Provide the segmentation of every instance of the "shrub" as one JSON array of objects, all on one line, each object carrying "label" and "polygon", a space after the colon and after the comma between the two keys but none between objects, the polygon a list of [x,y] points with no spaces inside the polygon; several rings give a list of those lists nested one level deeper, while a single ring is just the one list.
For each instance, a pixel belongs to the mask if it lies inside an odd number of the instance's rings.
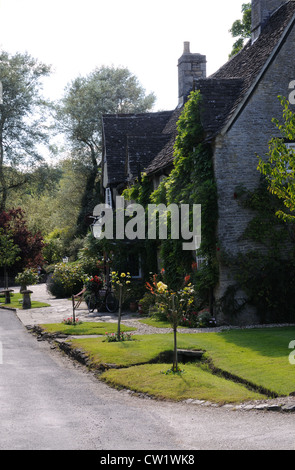
[{"label": "shrub", "polygon": [[29,269],[26,269],[22,272],[18,273],[16,277],[15,278],[15,282],[20,285],[23,286],[34,285],[38,283],[39,279],[38,273],[33,269],[31,268],[27,268]]},{"label": "shrub", "polygon": [[58,298],[63,298],[68,297],[75,293],[79,292],[82,288],[86,277],[84,271],[79,263],[60,263],[55,266],[53,273],[48,277],[47,286],[48,291],[54,296]]},{"label": "shrub", "polygon": [[104,340],[104,341],[109,342],[129,341],[133,341],[133,337],[131,333],[124,332],[120,332],[119,336],[118,333],[106,333]]},{"label": "shrub", "polygon": [[145,315],[149,315],[153,310],[155,306],[155,297],[153,294],[146,292],[143,297],[139,300],[139,304],[140,304],[142,309],[142,313]]},{"label": "shrub", "polygon": [[65,318],[62,322],[63,324],[68,325],[77,325],[82,324],[82,321],[78,318],[74,319],[73,317],[67,317],[69,318]]}]

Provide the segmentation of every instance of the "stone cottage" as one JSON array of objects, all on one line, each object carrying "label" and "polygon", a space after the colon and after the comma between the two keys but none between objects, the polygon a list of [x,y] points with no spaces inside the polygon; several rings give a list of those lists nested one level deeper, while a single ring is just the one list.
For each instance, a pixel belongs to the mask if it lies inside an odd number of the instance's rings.
[{"label": "stone cottage", "polygon": [[[113,196],[141,171],[145,171],[154,181],[156,186],[163,175],[168,175],[173,165],[173,149],[176,133],[176,124],[191,89],[200,90],[203,107],[201,118],[206,140],[212,145],[214,170],[218,199],[218,221],[216,229],[218,239],[224,251],[234,256],[238,253],[245,253],[251,249],[251,243],[242,236],[253,214],[249,211],[242,210],[236,195],[237,186],[241,185],[248,191],[254,190],[259,184],[261,175],[257,170],[257,155],[262,156],[268,152],[268,142],[277,133],[271,118],[282,118],[282,108],[277,95],[288,97],[292,91],[292,83],[295,79],[295,1],[273,0],[252,0],[252,37],[241,51],[211,76],[206,77],[206,55],[190,53],[189,43],[184,43],[183,56],[178,60],[179,90],[178,105],[175,110],[159,113],[148,113],[144,115],[103,116],[103,134],[104,150],[102,163],[103,173],[103,190],[107,197]],[[228,266],[219,258],[219,281],[214,293],[216,303],[223,297],[227,289],[233,282],[232,274]],[[239,324],[256,322],[257,318],[255,309],[249,308],[235,319]],[[218,311],[218,323],[226,322],[226,312]]]}]

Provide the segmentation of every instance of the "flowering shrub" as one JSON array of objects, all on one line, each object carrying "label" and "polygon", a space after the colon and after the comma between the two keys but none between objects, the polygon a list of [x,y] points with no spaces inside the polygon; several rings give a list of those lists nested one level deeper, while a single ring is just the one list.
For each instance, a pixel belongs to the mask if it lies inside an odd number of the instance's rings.
[{"label": "flowering shrub", "polygon": [[111,274],[111,278],[112,286],[114,293],[119,302],[118,326],[117,333],[117,341],[122,341],[120,327],[122,310],[122,306],[125,300],[130,289],[130,282],[131,276],[129,272],[125,273],[123,272],[120,274],[114,270]]},{"label": "flowering shrub", "polygon": [[[176,291],[169,288],[162,280],[158,281],[157,275],[153,275],[152,284],[147,283],[147,288],[156,298],[156,305],[158,309],[168,320],[173,328],[174,336],[174,345],[172,373],[178,373],[179,371],[177,353],[177,327],[184,314],[191,309],[194,303],[194,290],[191,284],[186,282],[188,282],[190,277],[186,277],[183,287]],[[164,271],[160,274],[164,277]]]},{"label": "flowering shrub", "polygon": [[161,320],[167,320],[174,325],[175,323],[179,323],[192,309],[194,305],[194,290],[190,283],[187,283],[190,277],[187,277],[183,287],[177,291],[169,289],[167,284],[162,281],[158,281],[158,276],[154,275],[151,283],[146,283],[148,289],[155,297],[155,301],[157,308],[156,316]]},{"label": "flowering shrub", "polygon": [[115,333],[107,333],[106,332],[104,341],[109,342],[128,341],[132,341],[133,339],[132,334],[124,332],[120,332],[119,336],[117,332]]},{"label": "flowering shrub", "polygon": [[69,317],[65,319],[61,322],[64,324],[69,325],[75,325],[80,324],[83,322],[77,318],[75,320],[73,317]]},{"label": "flowering shrub", "polygon": [[87,290],[88,291],[96,293],[102,288],[104,283],[102,277],[96,275],[86,281],[85,286]]},{"label": "flowering shrub", "polygon": [[118,272],[114,271],[111,273],[111,277],[112,287],[115,295],[119,300],[121,295],[121,298],[123,304],[125,300],[130,289],[131,280],[131,276],[129,272],[125,273],[123,272],[119,274]]}]

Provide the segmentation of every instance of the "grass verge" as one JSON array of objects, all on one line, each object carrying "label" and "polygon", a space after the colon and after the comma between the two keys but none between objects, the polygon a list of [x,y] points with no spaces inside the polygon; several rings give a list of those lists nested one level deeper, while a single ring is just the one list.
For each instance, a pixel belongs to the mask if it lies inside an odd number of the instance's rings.
[{"label": "grass verge", "polygon": [[[186,397],[199,398],[210,400],[214,387],[219,387],[221,391],[220,395],[214,392],[214,401],[237,401],[249,399],[249,390],[241,384],[237,384],[235,380],[227,380],[221,376],[220,372],[227,374],[229,378],[235,378],[253,385],[257,390],[264,389],[277,396],[288,395],[295,390],[295,366],[289,363],[289,343],[295,339],[295,327],[287,327],[283,328],[264,328],[236,330],[231,330],[217,333],[177,334],[178,348],[183,349],[202,349],[206,351],[205,356],[219,374],[214,376],[208,367],[206,371],[194,364],[184,364],[185,374],[176,380],[176,376],[161,374],[159,369],[163,370],[163,364],[153,364],[162,353],[173,349],[173,334],[135,335],[133,341],[114,343],[103,342],[103,338],[89,338],[73,339],[72,345],[83,350],[89,355],[94,366],[98,366],[102,364],[114,364],[118,367],[124,369],[106,371],[101,377],[112,385],[126,387],[160,397],[179,399]],[[206,387],[200,376],[208,378]],[[175,390],[168,392],[170,381]],[[223,384],[230,386],[231,392],[227,391]],[[215,386],[209,382],[214,379]],[[187,387],[187,394],[182,387]]]},{"label": "grass verge", "polygon": [[166,374],[172,364],[149,364],[131,367],[126,369],[109,369],[102,374],[101,378],[110,385],[118,388],[123,387],[137,392],[146,393],[159,399],[167,399],[175,401],[181,401],[187,399],[198,399],[222,404],[227,403],[237,403],[249,400],[262,399],[266,396],[254,392],[239,384],[215,375],[204,369],[198,365],[192,363],[181,365],[183,372],[175,374]]}]

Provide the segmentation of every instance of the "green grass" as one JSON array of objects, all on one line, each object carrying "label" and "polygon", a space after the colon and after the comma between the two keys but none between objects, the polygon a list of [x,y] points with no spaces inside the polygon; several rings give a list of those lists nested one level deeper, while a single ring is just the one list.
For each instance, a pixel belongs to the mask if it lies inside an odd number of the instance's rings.
[{"label": "green grass", "polygon": [[[120,367],[127,367],[148,362],[153,361],[163,352],[173,350],[173,336],[170,332],[169,334],[143,335],[134,335],[133,341],[125,341],[108,343],[102,338],[79,338],[71,341],[74,347],[81,348],[90,353],[94,364],[106,364],[110,363],[115,364]],[[178,340],[178,348],[193,348],[196,343],[191,335],[179,335]]]},{"label": "green grass", "polygon": [[248,400],[263,399],[265,397],[258,393],[253,392],[241,385],[218,376],[214,375],[195,364],[190,364],[180,365],[183,369],[183,373],[173,374],[166,374],[167,370],[171,367],[171,364],[148,364],[122,369],[110,369],[102,374],[102,379],[112,386],[117,387],[124,387],[136,392],[147,393],[158,398],[162,398],[177,401],[193,398],[191,399],[207,400],[216,403],[237,403]]},{"label": "green grass", "polygon": [[161,321],[153,317],[147,317],[147,318],[139,320],[141,324],[142,323],[153,327],[160,328],[171,328],[171,324],[167,321]]},{"label": "green grass", "polygon": [[[181,399],[186,395],[180,386],[185,383],[186,378],[189,398],[200,397],[201,387],[203,399],[210,400],[213,384],[210,385],[209,377],[218,381],[223,401],[229,401],[229,393],[233,393],[236,397],[233,401],[240,401],[241,396],[236,387],[242,387],[244,400],[249,399],[249,392],[244,386],[235,384],[233,380],[226,380],[212,375],[209,369],[205,371],[194,365],[184,364],[185,373],[174,391],[168,391],[167,381],[173,381],[175,377],[158,373],[160,369],[164,369],[162,364],[147,364],[156,359],[162,351],[173,350],[173,334],[156,334],[154,335],[134,335],[134,341],[115,343],[104,342],[102,338],[84,338],[72,340],[73,346],[84,349],[91,357],[94,365],[105,364],[115,364],[120,367],[129,368],[124,370],[111,370],[104,373],[103,378],[112,384],[130,387],[131,381],[135,390],[145,392],[160,396],[164,394],[167,398],[173,395],[173,399]],[[231,330],[218,333],[178,334],[178,349],[202,349],[206,351],[205,355],[216,368],[254,384],[257,388],[262,387],[278,395],[287,395],[295,390],[295,365],[289,364],[289,355],[291,351],[288,347],[290,342],[295,339],[295,327],[287,327],[283,328],[274,328]],[[206,386],[201,384],[200,375],[207,377],[208,381]],[[224,384],[230,385],[231,391],[224,389]],[[220,401],[220,397],[214,392],[215,400]],[[187,379],[195,374],[195,378]]]},{"label": "green grass", "polygon": [[[40,325],[46,332],[50,333],[54,333],[58,332],[69,335],[104,335],[107,333],[112,333],[117,331],[117,323],[103,322],[83,322],[80,324],[72,325],[68,325],[61,323],[44,324]],[[135,328],[124,326],[126,325],[121,324],[121,331],[134,331]]]},{"label": "green grass", "polygon": [[287,395],[295,390],[295,366],[289,363],[289,355],[291,351],[288,347],[290,342],[295,338],[295,327],[270,328],[235,330],[226,331],[219,333],[208,333],[200,334],[198,344],[207,351],[207,355],[211,357],[215,366],[272,391],[279,395]]},{"label": "green grass", "polygon": [[[22,309],[22,305],[23,295],[19,293],[11,293],[10,296],[10,303],[5,303],[5,297],[0,296],[0,306],[2,305],[6,307],[13,308]],[[50,306],[48,303],[41,302],[33,300],[31,300],[31,308],[40,308]]]}]

